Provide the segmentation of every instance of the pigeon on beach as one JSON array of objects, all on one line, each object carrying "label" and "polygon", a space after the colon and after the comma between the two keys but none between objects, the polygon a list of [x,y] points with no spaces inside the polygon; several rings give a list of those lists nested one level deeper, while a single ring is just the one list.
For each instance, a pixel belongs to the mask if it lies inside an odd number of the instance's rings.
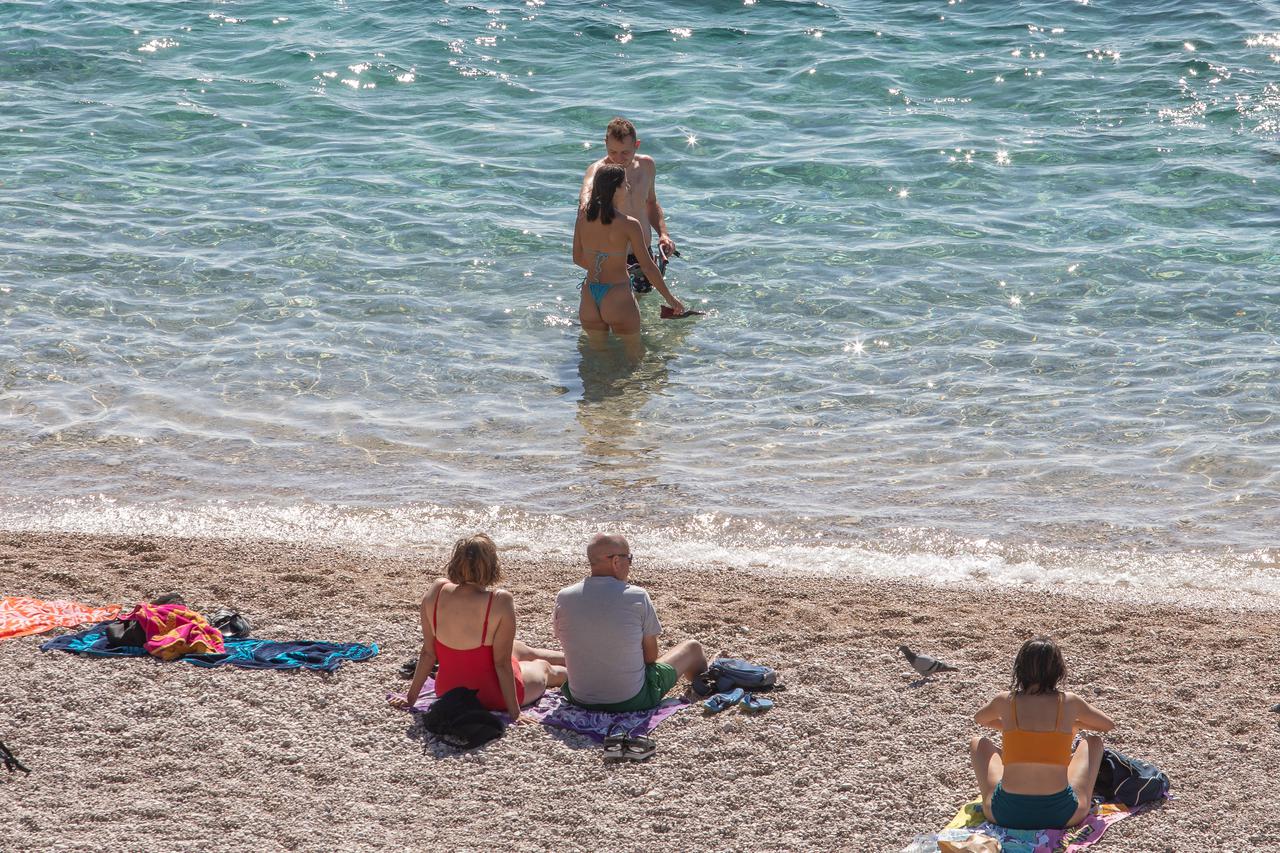
[{"label": "pigeon on beach", "polygon": [[923,654],[917,654],[905,645],[901,645],[899,649],[914,669],[921,675],[926,677],[938,672],[951,671],[957,671],[957,668],[946,663]]}]

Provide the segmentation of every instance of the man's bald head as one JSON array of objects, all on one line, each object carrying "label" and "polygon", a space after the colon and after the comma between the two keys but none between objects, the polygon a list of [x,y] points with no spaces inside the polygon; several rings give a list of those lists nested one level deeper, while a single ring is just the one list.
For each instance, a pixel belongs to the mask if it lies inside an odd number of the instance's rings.
[{"label": "man's bald head", "polygon": [[630,572],[629,545],[623,536],[602,533],[594,535],[587,547],[586,554],[593,576],[601,575],[617,577],[624,580]]}]

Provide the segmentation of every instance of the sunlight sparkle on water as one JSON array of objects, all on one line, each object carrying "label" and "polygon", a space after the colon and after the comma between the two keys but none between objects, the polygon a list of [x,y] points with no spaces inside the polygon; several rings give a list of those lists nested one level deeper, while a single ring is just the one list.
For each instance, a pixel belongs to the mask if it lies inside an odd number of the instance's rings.
[{"label": "sunlight sparkle on water", "polygon": [[856,355],[861,355],[865,354],[865,345],[860,339],[846,344],[843,348],[844,352]]},{"label": "sunlight sparkle on water", "polygon": [[995,158],[996,163],[1000,165],[1006,165],[1010,164],[1011,160],[1010,156],[1007,150],[1000,149],[996,151]]}]

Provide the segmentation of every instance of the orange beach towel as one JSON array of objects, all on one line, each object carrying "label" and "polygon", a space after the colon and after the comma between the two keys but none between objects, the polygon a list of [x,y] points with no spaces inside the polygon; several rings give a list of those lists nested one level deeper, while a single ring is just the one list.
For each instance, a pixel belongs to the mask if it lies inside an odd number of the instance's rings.
[{"label": "orange beach towel", "polygon": [[22,636],[44,632],[56,627],[70,627],[113,619],[122,607],[118,604],[95,606],[64,600],[47,601],[28,597],[2,597],[0,601],[0,639]]}]

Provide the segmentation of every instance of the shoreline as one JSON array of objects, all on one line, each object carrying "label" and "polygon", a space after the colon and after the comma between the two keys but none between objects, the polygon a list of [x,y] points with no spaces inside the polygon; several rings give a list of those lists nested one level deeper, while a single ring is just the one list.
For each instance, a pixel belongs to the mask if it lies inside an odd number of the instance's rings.
[{"label": "shoreline", "polygon": [[[1117,823],[1100,850],[1232,850],[1265,845],[1280,802],[1272,783],[1280,767],[1280,727],[1270,708],[1280,697],[1280,678],[1249,662],[1280,660],[1280,631],[1267,611],[1128,602],[1034,589],[939,586],[903,580],[760,574],[676,564],[638,566],[633,579],[650,591],[664,626],[661,646],[696,637],[709,649],[775,666],[788,687],[773,710],[752,719],[731,711],[707,719],[695,708],[680,712],[657,729],[658,754],[646,764],[607,769],[587,739],[540,726],[521,726],[474,754],[438,753],[410,735],[410,719],[382,698],[407,686],[395,670],[418,652],[417,601],[444,562],[444,548],[409,555],[273,542],[0,531],[1,594],[128,604],[173,589],[199,608],[223,604],[243,611],[263,638],[377,642],[383,652],[371,661],[345,664],[334,676],[201,668],[141,660],[97,660],[37,651],[48,634],[0,641],[0,736],[33,771],[31,777],[0,775],[12,808],[0,818],[0,831],[18,849],[128,847],[159,836],[181,849],[407,849],[626,850],[697,846],[779,850],[902,850],[916,834],[937,831],[976,790],[965,751],[975,709],[1006,684],[1016,646],[1032,633],[1049,632],[1062,642],[1069,666],[1068,687],[1106,710],[1119,724],[1108,742],[1167,771],[1176,797],[1163,808]],[[550,610],[556,590],[584,575],[580,560],[534,558],[510,548],[500,553],[518,611],[520,638],[550,644]],[[919,686],[896,650],[901,641],[962,668]],[[172,809],[185,813],[181,828],[174,829]]]}]

